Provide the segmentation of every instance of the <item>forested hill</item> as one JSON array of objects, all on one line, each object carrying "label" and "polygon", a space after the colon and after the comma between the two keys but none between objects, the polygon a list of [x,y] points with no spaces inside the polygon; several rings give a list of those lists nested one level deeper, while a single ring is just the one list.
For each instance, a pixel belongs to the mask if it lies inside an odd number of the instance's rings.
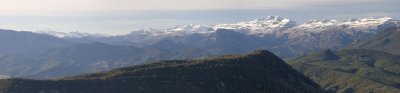
[{"label": "forested hill", "polygon": [[360,49],[351,49],[345,50],[335,51],[327,50],[320,52],[313,53],[299,57],[295,59],[287,62],[296,69],[312,79],[316,82],[320,84],[322,88],[323,88],[330,92],[337,93],[400,93],[400,57],[389,53],[374,50]]},{"label": "forested hill", "polygon": [[65,78],[57,80],[44,80],[40,81],[32,80],[12,79],[0,80],[0,93],[320,93],[322,92],[317,84],[292,68],[279,58],[268,51],[256,51],[243,55],[228,55],[209,59],[199,60],[185,60],[165,61],[131,67],[124,68],[103,72]]}]

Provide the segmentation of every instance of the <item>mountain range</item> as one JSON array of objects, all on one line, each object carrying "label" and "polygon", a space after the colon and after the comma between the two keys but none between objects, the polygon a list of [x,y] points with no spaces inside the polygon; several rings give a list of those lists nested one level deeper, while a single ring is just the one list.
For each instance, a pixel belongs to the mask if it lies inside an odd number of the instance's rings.
[{"label": "mountain range", "polygon": [[[380,18],[358,18],[340,22],[335,20],[312,20],[299,25],[292,20],[274,16],[231,24],[219,24],[211,26],[189,25],[165,29],[154,29],[150,28],[134,31],[126,35],[109,36],[75,32],[69,33],[61,33],[48,31],[35,33],[26,31],[0,30],[0,80],[0,93],[38,93],[57,92],[66,93],[93,92],[97,93],[154,92],[166,91],[171,92],[182,92],[186,93],[191,91],[206,92],[242,92],[249,91],[258,93],[269,92],[281,92],[318,93],[322,92],[343,93],[400,93],[399,44],[400,30],[399,21],[388,17]],[[266,49],[270,51],[257,51],[244,55],[235,55],[246,53],[250,51]],[[278,57],[285,58],[290,66]],[[30,79],[46,79],[44,80],[28,80]]]},{"label": "mountain range", "polygon": [[[389,17],[377,18],[370,17],[366,18],[355,18],[344,21],[330,20],[312,20],[299,24],[295,21],[277,16],[269,16],[267,17],[254,20],[229,24],[218,24],[210,26],[196,25],[193,24],[164,29],[158,29],[148,28],[135,31],[125,35],[108,36],[100,35],[79,35],[75,36],[61,35],[54,35],[75,42],[100,42],[114,45],[118,45],[142,47],[146,47],[163,43],[167,40],[176,45],[170,45],[170,47],[192,47],[207,50],[211,47],[217,47],[221,44],[217,37],[236,37],[230,39],[237,42],[226,43],[226,45],[240,45],[238,44],[247,45],[239,49],[240,53],[245,53],[257,49],[265,49],[270,50],[279,56],[284,58],[288,58],[313,51],[317,51],[325,49],[340,49],[353,42],[359,41],[375,35],[385,29],[396,27],[400,27],[400,21]],[[226,54],[222,48],[211,51],[217,51],[216,54]],[[250,42],[253,41],[260,41],[261,43],[255,45]],[[224,34],[220,34],[220,30],[225,30]],[[242,41],[249,41],[250,45],[246,42],[239,42]],[[53,33],[47,33],[51,35]]]},{"label": "mountain range", "polygon": [[125,35],[109,36],[105,35],[74,32],[70,33],[59,33],[50,31],[33,33],[24,31],[0,30],[1,34],[0,47],[0,60],[0,75],[14,76],[19,77],[40,79],[47,78],[57,78],[65,76],[102,71],[127,66],[143,64],[155,61],[166,60],[191,59],[195,59],[227,54],[241,54],[256,50],[267,49],[282,58],[287,59],[311,52],[327,49],[340,49],[376,36],[376,33],[387,32],[383,30],[395,27],[399,27],[399,21],[388,17],[380,18],[357,18],[341,22],[334,20],[312,20],[302,24],[298,24],[292,20],[275,16],[267,16],[269,17],[244,22],[240,22],[232,24],[219,24],[211,26],[191,25],[180,26],[166,29],[155,29],[149,28],[131,32]]}]

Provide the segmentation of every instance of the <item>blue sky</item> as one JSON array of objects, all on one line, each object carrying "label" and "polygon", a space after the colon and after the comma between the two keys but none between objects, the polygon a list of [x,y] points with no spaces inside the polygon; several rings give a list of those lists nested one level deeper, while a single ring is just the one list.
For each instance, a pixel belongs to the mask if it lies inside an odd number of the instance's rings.
[{"label": "blue sky", "polygon": [[300,23],[310,19],[331,19],[333,18],[341,20],[358,17],[382,17],[387,16],[399,19],[400,15],[400,0],[217,0],[127,0],[0,0],[0,24],[0,28],[7,29],[35,31],[42,30],[49,30],[65,32],[78,31],[92,33],[115,34],[125,34],[136,29],[147,28],[145,27],[162,28],[173,27],[178,25],[191,24],[195,24],[210,25],[220,23],[231,23],[265,17],[269,15],[277,15],[294,20]]}]

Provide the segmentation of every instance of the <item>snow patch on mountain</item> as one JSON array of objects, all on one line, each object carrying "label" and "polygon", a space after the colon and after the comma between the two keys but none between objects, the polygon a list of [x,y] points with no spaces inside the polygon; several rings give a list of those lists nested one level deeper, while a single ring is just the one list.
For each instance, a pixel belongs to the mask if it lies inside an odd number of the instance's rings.
[{"label": "snow patch on mountain", "polygon": [[255,34],[262,33],[272,33],[277,31],[281,31],[297,26],[297,24],[296,22],[289,19],[285,19],[278,16],[267,16],[269,17],[254,20],[245,22],[241,22],[234,24],[218,24],[213,27],[215,29],[229,29],[239,31],[245,31],[245,33]]},{"label": "snow patch on mountain", "polygon": [[92,37],[108,37],[111,35],[99,34],[95,34],[80,32],[76,31],[74,32],[65,32],[49,31],[36,31],[35,33],[41,34],[45,34],[50,35],[61,38],[77,38]]},{"label": "snow patch on mountain", "polygon": [[176,36],[180,36],[188,34],[192,34],[196,33],[201,34],[207,34],[215,32],[218,29],[227,29],[231,30],[250,35],[258,35],[263,36],[263,34],[286,33],[291,33],[291,31],[295,31],[299,34],[304,33],[320,33],[329,30],[348,31],[345,33],[354,33],[362,31],[369,33],[374,33],[384,28],[393,27],[398,27],[400,21],[388,17],[380,18],[375,18],[371,17],[365,18],[359,18],[351,19],[346,21],[328,20],[327,19],[323,20],[311,20],[304,23],[298,25],[295,21],[277,16],[267,16],[269,17],[254,20],[250,21],[241,22],[230,24],[218,24],[211,26],[196,25],[192,24],[165,29],[145,29],[134,31],[129,34],[145,34],[149,36],[169,35]]},{"label": "snow patch on mountain", "polygon": [[394,27],[398,27],[400,26],[400,22],[399,20],[395,20],[392,18],[388,17],[378,18],[369,17],[367,18],[359,18],[351,19],[342,23],[345,26],[349,29],[352,29],[354,31],[360,31],[376,33],[376,32],[387,28]]},{"label": "snow patch on mountain", "polygon": [[400,21],[394,19],[389,17],[377,18],[369,17],[367,18],[356,18],[350,19],[346,21],[342,21],[340,22],[336,20],[311,20],[304,23],[298,26],[293,28],[292,30],[305,32],[318,33],[332,29],[335,29],[339,31],[346,31],[346,33],[362,32],[371,33],[375,33],[386,28],[393,27],[398,27]]},{"label": "snow patch on mountain", "polygon": [[344,25],[346,25],[350,27],[361,27],[376,26],[381,25],[387,23],[389,23],[394,21],[393,18],[388,17],[378,18],[369,17],[367,18],[356,18],[350,19],[347,21],[343,22]]},{"label": "snow patch on mountain", "polygon": [[182,35],[198,33],[201,34],[205,34],[214,32],[215,30],[210,27],[201,25],[189,24],[190,25],[178,26],[173,28],[163,29],[155,29],[151,28],[141,29],[134,31],[128,34],[130,35],[141,35],[152,36],[169,35]]},{"label": "snow patch on mountain", "polygon": [[[267,34],[286,33],[296,34],[303,35],[307,35],[307,33],[320,33],[333,30],[339,31],[343,31],[344,33],[353,34],[360,32],[375,33],[386,28],[393,27],[400,27],[400,21],[389,17],[377,18],[370,17],[366,18],[355,18],[344,21],[330,20],[310,20],[298,25],[295,21],[277,16],[269,16],[267,17],[253,20],[249,21],[241,22],[230,24],[218,24],[210,26],[198,25],[192,24],[180,26],[172,27],[174,28],[160,29],[148,28],[136,30],[126,35],[121,35],[131,39],[135,39],[136,41],[145,39],[170,37],[183,36],[193,34],[209,34],[214,33],[218,29],[227,29],[249,35],[253,35],[262,36]],[[97,34],[93,34],[77,32],[69,32],[69,33],[50,31],[40,31],[36,33],[38,33],[51,35],[62,38],[72,38],[95,37],[107,37],[107,35]]]},{"label": "snow patch on mountain", "polygon": [[339,25],[339,22],[336,20],[328,20],[324,19],[326,20],[310,20],[306,22],[305,23],[298,26],[295,28],[302,28],[306,29],[313,28],[311,29],[320,28],[331,27],[335,27]]},{"label": "snow patch on mountain", "polygon": [[183,31],[191,33],[208,33],[214,31],[212,30],[215,30],[210,27],[201,25],[189,24],[190,25],[178,26],[176,27],[171,29],[167,29],[168,32],[168,30],[170,31],[181,32]]}]

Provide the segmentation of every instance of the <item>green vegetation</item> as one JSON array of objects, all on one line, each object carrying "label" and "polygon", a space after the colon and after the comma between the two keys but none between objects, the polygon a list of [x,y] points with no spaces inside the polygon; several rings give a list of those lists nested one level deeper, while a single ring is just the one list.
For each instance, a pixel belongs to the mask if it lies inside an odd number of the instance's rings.
[{"label": "green vegetation", "polygon": [[14,79],[0,80],[0,93],[319,93],[323,92],[317,84],[292,68],[279,58],[273,54],[267,51],[256,51],[245,55],[230,55],[218,57],[210,59],[198,60],[178,60],[158,62],[155,63],[123,68],[104,72],[64,78],[56,80],[30,80]]},{"label": "green vegetation", "polygon": [[348,50],[335,51],[327,50],[320,52],[314,53],[302,56],[288,62],[291,66],[321,85],[321,87],[331,92],[346,93],[400,93],[400,57],[393,55],[389,53],[379,51],[364,49],[350,49]]}]

